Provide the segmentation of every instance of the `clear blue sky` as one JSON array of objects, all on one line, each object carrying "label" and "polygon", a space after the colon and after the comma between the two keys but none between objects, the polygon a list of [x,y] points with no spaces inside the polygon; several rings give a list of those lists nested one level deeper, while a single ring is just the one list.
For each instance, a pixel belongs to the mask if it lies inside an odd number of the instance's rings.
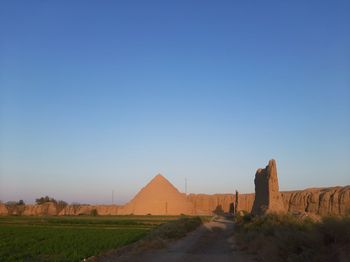
[{"label": "clear blue sky", "polygon": [[265,166],[270,157],[277,160],[281,190],[299,189],[314,186],[350,185],[350,1],[97,1],[1,1],[0,8],[0,199],[4,201],[23,199],[28,202],[47,194],[59,199],[88,203],[110,203],[113,188],[117,203],[125,203],[159,171],[183,192],[185,176],[188,180],[188,191],[196,193],[226,193],[237,189],[241,192],[253,192],[255,169]]}]

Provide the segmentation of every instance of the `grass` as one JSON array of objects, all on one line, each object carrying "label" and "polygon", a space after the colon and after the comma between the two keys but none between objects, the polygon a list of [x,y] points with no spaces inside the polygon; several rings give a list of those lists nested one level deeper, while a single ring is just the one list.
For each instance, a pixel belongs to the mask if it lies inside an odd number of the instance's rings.
[{"label": "grass", "polygon": [[169,239],[182,237],[188,232],[194,229],[202,223],[202,219],[173,216],[118,216],[104,217],[100,216],[94,217],[89,216],[69,217],[36,217],[14,216],[7,216],[5,217],[0,217],[0,261],[80,261],[85,258],[102,254],[106,252],[129,244],[143,238],[149,242],[160,244],[159,239]]},{"label": "grass", "polygon": [[238,244],[241,248],[256,254],[260,261],[266,261],[277,262],[281,261],[294,262],[300,261],[321,262],[330,261],[335,262],[350,261],[350,217],[327,217],[318,222],[314,222],[308,219],[301,219],[288,215],[279,215],[272,214],[261,217],[252,217],[248,215],[236,219],[236,239]]},{"label": "grass", "polygon": [[154,230],[153,230],[149,236],[149,238],[158,238],[166,240],[167,239],[177,239],[183,237],[189,232],[193,231],[194,230],[203,223],[203,219],[199,217],[183,217],[181,218],[161,225]]},{"label": "grass", "polygon": [[178,219],[178,216],[98,216],[94,217],[88,216],[64,216],[60,217],[54,216],[41,216],[37,217],[23,216],[7,216],[3,217],[0,217],[0,226],[5,224],[10,225],[40,225],[75,226],[103,226],[101,227],[110,226],[115,226],[113,227],[122,226],[122,227],[129,226],[133,227],[136,226],[141,226],[150,227]]},{"label": "grass", "polygon": [[161,224],[177,219],[177,217],[129,216],[107,217],[17,217],[9,216],[7,217],[0,217],[0,261],[80,261],[84,258],[102,253],[131,243],[147,235],[150,230]]},{"label": "grass", "polygon": [[146,231],[142,229],[118,229],[84,228],[62,228],[23,226],[0,227],[0,233],[2,240],[0,248],[0,256],[2,261],[81,261],[83,258],[91,256],[107,250],[131,243],[135,241],[146,234]]}]

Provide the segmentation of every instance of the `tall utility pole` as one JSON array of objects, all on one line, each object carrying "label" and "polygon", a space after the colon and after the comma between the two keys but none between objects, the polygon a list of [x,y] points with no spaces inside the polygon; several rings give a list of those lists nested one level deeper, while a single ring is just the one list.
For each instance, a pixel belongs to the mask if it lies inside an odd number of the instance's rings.
[{"label": "tall utility pole", "polygon": [[187,178],[185,176],[185,193],[187,196]]}]

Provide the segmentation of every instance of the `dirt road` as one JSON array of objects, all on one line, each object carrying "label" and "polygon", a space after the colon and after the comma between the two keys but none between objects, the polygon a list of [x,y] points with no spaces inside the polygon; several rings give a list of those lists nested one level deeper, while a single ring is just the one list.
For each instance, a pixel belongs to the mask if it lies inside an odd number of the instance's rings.
[{"label": "dirt road", "polygon": [[115,261],[156,262],[161,261],[172,262],[179,261],[183,262],[196,261],[201,261],[206,262],[212,261],[216,262],[237,261],[255,261],[251,258],[235,250],[233,240],[233,222],[220,218],[212,221],[203,225],[199,228],[185,237],[171,244],[164,249],[143,252],[143,253],[132,256],[122,257],[117,258]]}]

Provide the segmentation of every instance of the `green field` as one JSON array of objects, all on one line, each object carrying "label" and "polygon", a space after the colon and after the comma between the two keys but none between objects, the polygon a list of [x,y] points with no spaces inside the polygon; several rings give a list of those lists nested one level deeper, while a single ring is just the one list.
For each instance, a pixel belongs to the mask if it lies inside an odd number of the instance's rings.
[{"label": "green field", "polygon": [[134,242],[147,234],[150,230],[158,225],[175,220],[179,217],[159,216],[125,216],[103,217],[10,217],[0,217],[0,261],[79,261],[90,256],[97,255],[112,249]]}]

